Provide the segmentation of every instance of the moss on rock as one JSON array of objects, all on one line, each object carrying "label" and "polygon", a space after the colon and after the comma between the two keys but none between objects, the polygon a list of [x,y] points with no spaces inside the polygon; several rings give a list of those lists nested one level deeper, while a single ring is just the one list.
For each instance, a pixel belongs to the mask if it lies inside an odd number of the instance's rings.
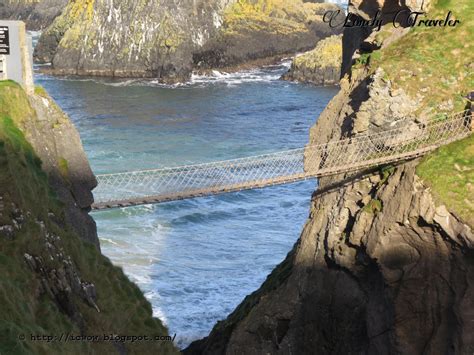
[{"label": "moss on rock", "polygon": [[291,80],[316,84],[319,85],[334,85],[338,83],[340,78],[342,57],[342,37],[335,35],[320,41],[316,47],[312,50],[296,57],[293,61],[292,65],[288,73],[283,76],[283,80]]}]

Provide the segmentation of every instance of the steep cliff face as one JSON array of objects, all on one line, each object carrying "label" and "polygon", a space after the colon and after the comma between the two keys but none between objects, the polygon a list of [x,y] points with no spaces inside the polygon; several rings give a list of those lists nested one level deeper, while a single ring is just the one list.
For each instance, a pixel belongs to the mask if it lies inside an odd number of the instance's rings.
[{"label": "steep cliff face", "polygon": [[[10,81],[0,82],[0,274],[0,353],[8,354],[55,353],[133,353],[142,354],[146,351],[167,354],[176,353],[172,343],[156,337],[168,336],[166,329],[159,320],[152,317],[152,308],[138,288],[128,280],[121,270],[115,267],[99,251],[95,226],[86,212],[92,200],[90,189],[94,186],[95,181],[83,152],[78,135],[66,117],[42,89],[28,97],[20,86]],[[153,340],[115,338],[111,336],[146,336]]]},{"label": "steep cliff face", "polygon": [[[382,354],[466,354],[474,352],[474,235],[467,219],[461,219],[456,205],[433,197],[432,188],[415,174],[420,159],[396,165],[320,179],[318,189],[313,195],[310,216],[298,241],[283,263],[272,272],[259,290],[247,297],[227,319],[217,324],[208,337],[192,344],[185,352],[191,354],[277,354],[336,354],[359,353]],[[368,52],[361,49],[351,55],[349,73],[341,82],[341,90],[329,104],[311,131],[310,143],[318,143],[355,135],[361,132],[379,131],[401,124],[409,126],[413,121],[427,118],[423,115],[439,113],[439,117],[462,105],[461,96],[470,89],[469,66],[473,59],[471,44],[458,45],[472,29],[472,7],[467,0],[456,3],[465,23],[455,29],[425,28],[414,31],[394,30],[388,24],[381,43],[388,43],[384,49]],[[471,171],[474,164],[472,136],[459,144],[467,148],[460,150],[451,149],[453,155],[464,152],[462,171]],[[430,14],[441,15],[446,8],[446,2],[435,3]],[[435,40],[447,50],[441,62],[433,47]],[[471,211],[474,198],[471,188],[466,195],[465,211]],[[424,61],[416,62],[417,66],[409,66],[420,53],[425,53]],[[375,3],[362,1],[357,3],[358,11]],[[451,87],[441,85],[447,77],[454,81]],[[457,175],[457,179],[469,179],[469,175]],[[455,67],[455,81],[450,75]],[[443,87],[442,95],[434,90]],[[444,162],[455,167],[449,159]],[[426,89],[421,92],[417,83]]]},{"label": "steep cliff face", "polygon": [[14,86],[5,84],[2,88],[3,94],[0,100],[0,113],[15,120],[15,125],[23,131],[28,141],[32,146],[36,155],[42,160],[42,169],[48,176],[51,185],[64,207],[66,222],[74,228],[80,237],[99,248],[99,243],[95,223],[88,213],[93,202],[92,190],[96,185],[96,181],[83,150],[79,135],[76,129],[65,115],[43,89],[37,88],[36,95],[28,97]]},{"label": "steep cliff face", "polygon": [[30,98],[30,103],[36,115],[36,119],[26,119],[18,125],[24,131],[27,139],[42,162],[42,168],[48,175],[50,184],[57,194],[59,199],[64,205],[66,222],[74,228],[79,236],[99,248],[99,243],[95,223],[88,213],[93,202],[92,190],[96,187],[97,183],[82,147],[78,132],[70,121],[44,90],[37,89],[37,94]]},{"label": "steep cliff face", "polygon": [[61,12],[65,7],[68,1],[66,0],[39,0],[35,1],[21,0],[5,0],[0,3],[0,19],[21,20],[26,22],[27,28],[29,30],[40,30],[45,28],[50,25],[53,21]]},{"label": "steep cliff face", "polygon": [[40,61],[53,63],[53,72],[61,74],[100,75],[122,77],[155,77],[167,82],[183,81],[189,77],[193,68],[226,67],[255,59],[271,57],[313,47],[320,38],[331,32],[326,27],[320,26],[323,9],[333,5],[303,4],[301,0],[272,0],[268,1],[256,0],[237,1],[233,0],[205,0],[183,1],[179,0],[153,1],[91,1],[71,1],[64,11],[43,34],[36,49],[36,58]]}]

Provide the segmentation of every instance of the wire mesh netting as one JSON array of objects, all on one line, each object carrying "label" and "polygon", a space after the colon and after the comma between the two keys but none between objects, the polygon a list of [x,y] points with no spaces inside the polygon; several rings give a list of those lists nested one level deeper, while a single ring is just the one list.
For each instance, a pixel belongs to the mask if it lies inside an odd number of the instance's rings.
[{"label": "wire mesh netting", "polygon": [[417,124],[413,123],[398,128],[376,133],[362,135],[323,144],[311,145],[302,148],[237,159],[177,167],[98,175],[98,186],[94,192],[95,200],[94,208],[109,208],[124,205],[134,205],[179,199],[261,187],[346,172],[380,164],[388,163],[421,155],[440,146],[465,137],[471,133],[471,116],[463,111],[446,118]]}]

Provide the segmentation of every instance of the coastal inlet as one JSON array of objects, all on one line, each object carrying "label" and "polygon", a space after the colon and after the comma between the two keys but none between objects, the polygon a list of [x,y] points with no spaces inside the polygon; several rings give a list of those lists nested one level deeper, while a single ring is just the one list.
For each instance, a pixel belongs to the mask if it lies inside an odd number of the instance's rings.
[{"label": "coastal inlet", "polygon": [[[124,81],[58,78],[37,74],[36,82],[44,87],[71,118],[80,132],[87,155],[96,174],[165,167],[235,158],[304,146],[308,142],[309,129],[336,91],[334,87],[318,87],[277,80],[289,68],[289,62],[261,69],[230,74],[215,72],[210,76],[193,76],[191,83],[175,86],[163,86],[152,81],[134,80]],[[138,284],[152,304],[156,315],[165,321],[180,348],[208,334],[214,324],[233,310],[245,296],[258,288],[275,265],[282,261],[298,237],[309,210],[310,196],[315,187],[315,180],[296,184],[169,203],[94,213],[103,252],[116,264],[122,266],[129,277]]]}]

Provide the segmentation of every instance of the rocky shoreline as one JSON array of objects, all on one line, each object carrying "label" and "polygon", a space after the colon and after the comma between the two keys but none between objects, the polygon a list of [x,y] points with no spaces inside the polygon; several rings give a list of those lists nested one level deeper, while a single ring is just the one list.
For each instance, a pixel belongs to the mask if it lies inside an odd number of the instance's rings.
[{"label": "rocky shoreline", "polygon": [[[114,4],[114,11],[102,3],[79,1],[68,4],[62,13],[42,35],[35,51],[35,59],[41,63],[51,62],[50,73],[62,75],[76,75],[155,78],[166,84],[187,81],[193,70],[201,71],[244,66],[248,63],[268,62],[275,57],[291,56],[298,52],[313,48],[319,40],[339,31],[331,29],[322,22],[322,16],[329,9],[337,9],[335,5],[303,2],[302,0],[243,1],[225,0],[203,1],[200,5],[194,4],[175,6],[172,1],[133,5],[130,0],[122,0]],[[128,16],[133,8],[134,17]],[[140,18],[140,23],[134,23],[136,18]]]}]

